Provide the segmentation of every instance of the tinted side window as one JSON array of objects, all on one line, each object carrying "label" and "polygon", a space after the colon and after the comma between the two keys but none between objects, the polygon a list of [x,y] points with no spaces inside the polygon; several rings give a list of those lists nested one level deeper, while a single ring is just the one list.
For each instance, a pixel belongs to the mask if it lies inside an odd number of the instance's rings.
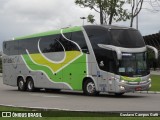
[{"label": "tinted side window", "polygon": [[22,40],[18,40],[19,42],[19,49],[18,47],[19,51],[19,55],[23,54],[27,54],[26,51],[27,49],[30,54],[39,53],[38,48],[38,40],[41,38],[30,38],[28,39]]},{"label": "tinted side window", "polygon": [[98,44],[110,44],[110,36],[107,30],[99,29],[86,29],[86,31],[91,42],[93,48],[97,48],[98,46]]},{"label": "tinted side window", "polygon": [[102,29],[95,29],[91,28],[87,28],[85,29],[87,33],[91,43],[96,59],[98,65],[100,69],[105,71],[112,72],[114,71],[113,66],[115,66],[114,63],[112,51],[107,50],[99,47],[98,44],[111,44],[111,40],[108,30]]},{"label": "tinted side window", "polygon": [[[59,39],[59,42],[61,42],[62,45],[63,45],[63,47],[65,48],[65,51],[79,51],[79,50],[76,44],[74,44],[73,42],[71,42],[72,41],[72,38],[71,38],[72,37],[72,33],[66,33],[64,34],[65,38],[61,35]],[[66,39],[66,38],[68,38]],[[68,39],[68,40],[67,40]]]},{"label": "tinted side window", "polygon": [[60,35],[55,35],[51,36],[43,37],[40,39],[40,48],[42,52],[43,53],[58,52],[64,51],[62,46],[58,40],[59,40]]},{"label": "tinted side window", "polygon": [[9,55],[9,51],[8,42],[3,42],[3,53],[7,55]]},{"label": "tinted side window", "polygon": [[83,34],[80,30],[79,32],[73,32],[72,35],[72,41],[76,42],[80,47],[81,48],[83,52],[87,53],[88,52],[88,48]]},{"label": "tinted side window", "polygon": [[8,42],[4,42],[3,45],[3,50],[4,54],[9,55],[18,55],[18,41],[6,41]]},{"label": "tinted side window", "polygon": [[63,47],[61,45],[58,41],[59,37],[59,35],[53,35],[49,36],[45,36],[40,38],[31,38],[23,40],[19,40],[19,54],[26,54],[26,48],[30,54],[34,54],[39,53],[38,47],[38,43],[39,41],[39,46],[42,53],[54,52],[63,51]]}]

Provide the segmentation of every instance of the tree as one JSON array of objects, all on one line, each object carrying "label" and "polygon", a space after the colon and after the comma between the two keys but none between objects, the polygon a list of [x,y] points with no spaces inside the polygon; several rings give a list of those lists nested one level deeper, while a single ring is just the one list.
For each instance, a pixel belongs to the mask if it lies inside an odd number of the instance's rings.
[{"label": "tree", "polygon": [[[127,10],[123,9],[123,6],[125,2],[124,0],[75,0],[75,4],[85,8],[87,7],[99,13],[100,17],[100,24],[104,24],[105,22],[107,25],[107,22],[111,25],[114,19],[117,23],[117,21],[123,21],[121,20],[126,21],[128,18],[129,20],[129,12],[128,14]],[[88,21],[92,23],[94,20],[94,16],[90,14],[88,17]]]},{"label": "tree", "polygon": [[87,21],[93,24],[95,21],[94,16],[91,14],[89,14],[87,18]]},{"label": "tree", "polygon": [[[141,11],[143,9],[147,10],[154,13],[159,12],[160,12],[160,2],[159,4],[160,0],[127,0],[128,3],[131,4],[131,14],[130,19],[131,17],[130,27],[133,27],[133,23],[134,19]],[[145,4],[145,3],[151,6],[149,8],[149,6],[145,8],[143,8],[143,4]]]},{"label": "tree", "polygon": [[133,22],[135,17],[139,14],[142,9],[142,7],[144,0],[128,0],[128,1],[131,5],[131,18],[130,27],[133,27]]}]

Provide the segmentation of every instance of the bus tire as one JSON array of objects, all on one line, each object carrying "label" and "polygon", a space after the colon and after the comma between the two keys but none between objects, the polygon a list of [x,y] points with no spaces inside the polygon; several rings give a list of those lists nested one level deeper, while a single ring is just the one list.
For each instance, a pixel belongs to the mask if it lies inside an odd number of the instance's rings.
[{"label": "bus tire", "polygon": [[88,79],[84,82],[83,89],[84,94],[90,96],[94,96],[99,94],[100,93],[96,91],[95,83],[92,81],[94,80]]},{"label": "bus tire", "polygon": [[33,79],[31,77],[27,79],[27,91],[30,92],[34,92],[35,90]]},{"label": "bus tire", "polygon": [[19,77],[17,82],[18,90],[21,91],[26,91],[26,84],[23,78],[24,77]]}]

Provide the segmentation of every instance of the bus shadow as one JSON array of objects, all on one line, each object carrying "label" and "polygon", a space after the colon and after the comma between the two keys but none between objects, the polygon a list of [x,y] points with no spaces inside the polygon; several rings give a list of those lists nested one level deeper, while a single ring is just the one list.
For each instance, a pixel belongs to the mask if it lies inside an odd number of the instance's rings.
[{"label": "bus shadow", "polygon": [[58,95],[56,94],[60,95],[64,95],[77,96],[90,97],[109,98],[118,98],[120,99],[129,98],[133,99],[131,98],[146,98],[147,96],[147,94],[137,93],[127,93],[121,96],[117,96],[113,94],[101,93],[99,95],[93,96],[88,96],[84,94],[82,93],[84,92],[74,91],[63,91],[65,90],[61,91],[52,91],[54,90],[48,91],[43,90],[32,92],[23,91],[25,92],[21,91],[19,91],[15,89],[11,89],[9,90],[4,90],[7,91],[12,92],[17,93],[15,92],[28,93],[35,93],[44,94],[48,95],[47,94],[51,95],[55,94]]},{"label": "bus shadow", "polygon": [[101,93],[103,94],[99,93],[101,94],[94,96],[88,96],[84,94],[82,93],[84,92],[74,91],[59,91],[61,92],[53,91],[39,91],[36,93],[41,93],[52,94],[67,95],[77,96],[92,97],[107,98],[123,98],[121,99],[126,98],[143,98],[147,97],[147,95],[138,93],[127,93],[121,96],[117,96],[113,94]]}]

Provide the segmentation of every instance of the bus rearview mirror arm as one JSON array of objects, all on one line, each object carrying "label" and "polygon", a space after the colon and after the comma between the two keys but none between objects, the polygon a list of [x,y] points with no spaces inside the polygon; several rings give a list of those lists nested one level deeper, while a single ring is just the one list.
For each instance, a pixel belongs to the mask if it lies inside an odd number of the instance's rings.
[{"label": "bus rearview mirror arm", "polygon": [[158,59],[158,51],[155,47],[148,45],[146,45],[147,48],[153,50],[155,54],[155,59]]},{"label": "bus rearview mirror arm", "polygon": [[115,51],[117,55],[117,59],[120,60],[122,60],[122,54],[121,50],[117,47],[110,45],[98,44],[99,47],[109,50]]}]

